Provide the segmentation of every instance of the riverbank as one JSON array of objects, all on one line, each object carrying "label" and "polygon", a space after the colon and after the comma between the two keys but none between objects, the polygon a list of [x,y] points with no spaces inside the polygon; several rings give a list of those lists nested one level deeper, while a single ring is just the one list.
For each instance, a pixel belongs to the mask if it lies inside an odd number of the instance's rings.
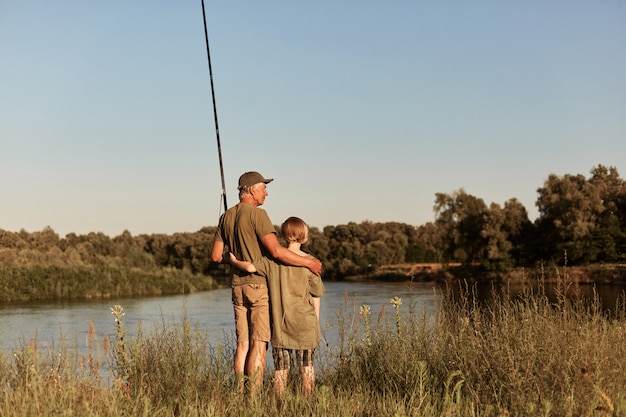
[{"label": "riverbank", "polygon": [[0,265],[0,302],[15,302],[90,299],[178,294],[191,293],[219,288],[214,278],[172,268],[154,268],[147,270],[134,267],[121,267],[106,265],[94,265],[58,266],[30,264],[26,265]]},{"label": "riverbank", "polygon": [[[106,265],[65,265],[61,266],[28,264],[24,265],[0,265],[0,302],[13,302],[92,299],[106,299],[118,297],[126,297],[183,294],[226,287],[230,279],[223,275],[214,277],[168,267],[146,269]],[[479,282],[538,282],[553,283],[564,281],[580,284],[626,284],[626,264],[602,264],[583,266],[520,268],[503,272],[488,271],[478,265],[469,266],[459,264],[423,263],[383,265],[366,275],[346,277],[344,281],[380,281],[395,282],[402,281],[447,283],[456,281]]]},{"label": "riverbank", "polygon": [[363,280],[400,281],[435,282],[447,282],[457,280],[465,280],[470,282],[481,281],[510,282],[541,281],[548,283],[554,283],[565,280],[572,283],[583,284],[626,284],[626,264],[599,264],[583,266],[570,266],[554,267],[542,266],[531,268],[517,268],[509,271],[499,272],[489,271],[478,265],[463,265],[456,263],[445,264],[437,263],[415,263],[411,264],[385,265],[378,268],[370,274],[349,279],[354,281]]}]

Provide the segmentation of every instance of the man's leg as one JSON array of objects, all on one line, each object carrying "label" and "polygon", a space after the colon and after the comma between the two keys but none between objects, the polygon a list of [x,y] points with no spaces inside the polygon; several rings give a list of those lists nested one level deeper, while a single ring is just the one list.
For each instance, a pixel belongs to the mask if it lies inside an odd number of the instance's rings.
[{"label": "man's leg", "polygon": [[266,362],[267,344],[270,339],[269,296],[267,286],[262,284],[251,284],[246,286],[246,296],[250,306],[250,314],[249,318],[250,330],[250,347],[246,361],[246,374],[250,379],[252,387],[251,392],[262,386]]},{"label": "man's leg", "polygon": [[240,393],[243,393],[244,389],[245,363],[249,352],[249,341],[248,310],[243,292],[245,286],[235,286],[232,290],[232,300],[234,309],[237,343],[234,359],[234,370],[237,385]]},{"label": "man's leg", "polygon": [[262,386],[266,362],[266,358],[267,342],[256,340],[252,340],[245,366],[246,374],[257,387]]},{"label": "man's leg", "polygon": [[249,348],[249,343],[246,339],[246,341],[237,342],[237,345],[234,357],[234,368],[235,374],[239,374],[243,375],[245,371],[246,358],[248,354]]},{"label": "man's leg", "polygon": [[244,393],[245,371],[245,367],[246,357],[248,353],[249,349],[249,345],[248,341],[237,342],[237,345],[234,357],[234,364],[235,380],[237,385],[238,391],[242,394]]}]

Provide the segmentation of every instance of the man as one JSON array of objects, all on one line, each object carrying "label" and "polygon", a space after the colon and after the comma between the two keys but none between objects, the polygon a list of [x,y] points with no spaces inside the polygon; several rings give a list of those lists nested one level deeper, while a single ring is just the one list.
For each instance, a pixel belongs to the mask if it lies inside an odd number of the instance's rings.
[{"label": "man", "polygon": [[[278,241],[274,227],[265,210],[259,208],[264,202],[268,194],[266,185],[274,179],[266,179],[257,172],[246,172],[240,176],[238,185],[239,195],[239,203],[225,212],[220,218],[211,254],[212,262],[228,262],[229,258],[224,256],[225,245],[238,259],[251,262],[259,259],[265,255],[287,265],[306,267],[317,275],[321,274],[322,266],[320,261],[314,258],[302,257],[282,246]],[[262,386],[265,367],[267,343],[270,339],[269,297],[266,278],[240,270],[234,269],[232,281],[232,299],[235,317],[237,344],[234,360],[234,370],[237,377],[244,375],[252,379],[253,386]]]}]

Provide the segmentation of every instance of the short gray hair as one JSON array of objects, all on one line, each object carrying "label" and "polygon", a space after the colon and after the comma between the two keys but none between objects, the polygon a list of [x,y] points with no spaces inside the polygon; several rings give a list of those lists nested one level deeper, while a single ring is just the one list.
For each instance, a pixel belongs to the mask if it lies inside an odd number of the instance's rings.
[{"label": "short gray hair", "polygon": [[243,186],[239,187],[239,197],[240,199],[246,195],[251,194],[251,190],[254,189],[261,184],[264,184],[261,182],[247,186]]}]

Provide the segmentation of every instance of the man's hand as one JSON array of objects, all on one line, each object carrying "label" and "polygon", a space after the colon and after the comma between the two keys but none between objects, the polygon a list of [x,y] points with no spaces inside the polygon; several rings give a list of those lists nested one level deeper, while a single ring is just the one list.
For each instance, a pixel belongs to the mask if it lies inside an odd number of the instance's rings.
[{"label": "man's hand", "polygon": [[320,276],[321,276],[322,268],[322,264],[319,260],[315,258],[316,259],[311,259],[311,263],[308,267],[315,275]]}]

